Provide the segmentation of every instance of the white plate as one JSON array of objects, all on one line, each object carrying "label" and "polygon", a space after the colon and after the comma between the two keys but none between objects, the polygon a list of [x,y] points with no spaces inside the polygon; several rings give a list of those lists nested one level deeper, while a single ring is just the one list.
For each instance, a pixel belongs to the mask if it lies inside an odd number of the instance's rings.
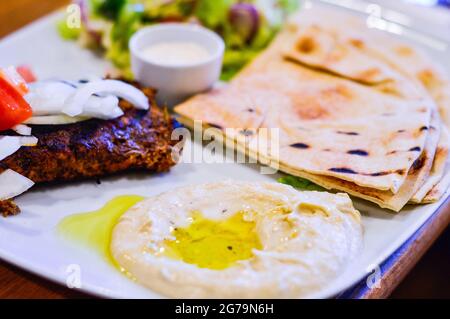
[{"label": "white plate", "polygon": [[[180,164],[169,173],[158,175],[125,175],[118,177],[102,179],[101,186],[94,181],[41,188],[37,188],[17,200],[23,211],[19,216],[0,220],[0,258],[42,276],[63,284],[69,280],[76,270],[80,270],[82,287],[84,291],[100,296],[118,298],[157,298],[161,296],[140,286],[129,280],[110,266],[93,250],[65,240],[58,236],[55,227],[63,218],[72,214],[96,210],[117,195],[130,194],[149,196],[184,185],[227,179],[273,181],[277,176],[261,175],[257,167],[234,164]],[[55,24],[61,15],[54,14],[0,41],[0,65],[16,65],[25,63],[33,66],[39,78],[56,77],[79,78],[88,74],[103,75],[109,67],[108,63],[88,51],[80,49],[75,43],[61,41],[55,30]],[[398,214],[393,214],[368,203],[356,200],[356,204],[363,214],[365,248],[360,258],[336,281],[330,283],[326,290],[320,292],[315,297],[331,297],[355,284],[393,253],[398,248],[441,206],[444,201],[432,205],[409,207]],[[430,52],[438,58],[443,52]]]}]

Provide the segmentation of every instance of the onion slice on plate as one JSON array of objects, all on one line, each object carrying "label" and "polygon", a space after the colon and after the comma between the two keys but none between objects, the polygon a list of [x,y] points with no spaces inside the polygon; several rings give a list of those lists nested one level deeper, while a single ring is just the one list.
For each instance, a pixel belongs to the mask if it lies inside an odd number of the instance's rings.
[{"label": "onion slice on plate", "polygon": [[84,106],[92,95],[97,94],[111,94],[121,98],[133,104],[136,108],[145,110],[149,109],[149,103],[148,99],[143,92],[131,85],[117,80],[102,80],[90,82],[78,88],[76,92],[66,102],[62,112],[70,116],[77,116],[83,113]]},{"label": "onion slice on plate", "polygon": [[18,150],[23,146],[36,146],[38,142],[37,138],[32,136],[28,136],[24,137],[20,136],[0,136],[0,161],[16,152]]},{"label": "onion slice on plate", "polygon": [[28,126],[23,124],[19,124],[12,128],[12,130],[16,132],[17,134],[25,136],[30,136],[32,132],[32,128]]},{"label": "onion slice on plate", "polygon": [[109,96],[101,97],[91,96],[88,100],[87,104],[84,105],[82,116],[91,117],[105,120],[114,119],[124,115],[123,110],[119,106],[119,98],[112,95],[107,95]]},{"label": "onion slice on plate", "polygon": [[34,125],[63,125],[76,123],[88,120],[91,118],[87,117],[81,116],[76,117],[72,117],[65,115],[44,115],[42,116],[34,116],[29,119],[25,122],[25,124]]},{"label": "onion slice on plate", "polygon": [[[75,123],[84,118],[96,118],[105,120],[114,119],[123,115],[123,111],[119,106],[119,98],[113,95],[101,96],[97,94],[90,96],[84,105],[79,105],[82,109],[82,113],[78,114],[74,120],[70,120],[68,115],[61,114],[66,104],[76,93],[80,86],[80,82],[73,82],[62,80],[49,80],[35,83],[30,86],[30,93],[25,96],[28,103],[32,106],[33,112],[33,118],[26,123],[40,125],[59,125]],[[63,115],[65,117],[48,117],[51,116],[58,116]],[[42,116],[46,117],[40,118]]]},{"label": "onion slice on plate", "polygon": [[30,91],[25,97],[26,100],[32,108],[33,112],[33,116],[37,116],[56,115],[61,113],[61,110],[69,96],[73,95],[77,88],[73,86],[70,82],[55,80],[46,80],[44,81],[36,82],[29,85]]},{"label": "onion slice on plate", "polygon": [[20,195],[25,192],[33,186],[34,182],[12,170],[8,169],[0,174],[0,201],[10,199]]}]

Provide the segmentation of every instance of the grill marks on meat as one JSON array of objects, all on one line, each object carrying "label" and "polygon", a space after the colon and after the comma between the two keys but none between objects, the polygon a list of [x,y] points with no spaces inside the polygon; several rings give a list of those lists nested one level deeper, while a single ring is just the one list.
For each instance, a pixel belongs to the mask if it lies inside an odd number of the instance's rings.
[{"label": "grill marks on meat", "polygon": [[40,140],[36,147],[24,147],[0,163],[0,170],[9,168],[27,177],[36,183],[60,181],[69,181],[103,176],[131,169],[142,169],[160,172],[169,170],[174,164],[171,158],[171,143],[170,138],[172,125],[166,117],[154,106],[150,112],[134,110],[128,110],[125,115],[118,119],[110,121],[92,120],[64,127],[45,127],[33,128],[33,134]]},{"label": "grill marks on meat", "polygon": [[[122,117],[112,120],[105,121],[96,119],[68,125],[52,126],[33,126],[33,135],[39,139],[38,145],[34,147],[24,147],[9,157],[0,162],[0,173],[7,169],[11,169],[27,177],[36,183],[71,181],[99,177],[129,170],[143,170],[155,172],[162,172],[167,171],[175,164],[172,158],[172,147],[178,141],[171,141],[173,123],[168,113],[153,105],[149,111],[137,110],[125,101],[121,101],[121,106],[125,113]],[[148,89],[142,89],[153,103],[154,91]],[[5,208],[11,204],[0,202],[0,213],[7,212]],[[10,207],[8,211],[15,211]]]}]

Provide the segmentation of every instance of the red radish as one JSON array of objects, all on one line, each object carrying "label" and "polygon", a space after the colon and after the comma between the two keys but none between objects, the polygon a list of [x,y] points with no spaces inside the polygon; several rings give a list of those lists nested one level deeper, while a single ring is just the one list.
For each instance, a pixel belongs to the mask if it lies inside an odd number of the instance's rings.
[{"label": "red radish", "polygon": [[255,6],[249,3],[237,3],[231,7],[229,14],[229,19],[232,26],[242,37],[247,43],[253,40],[258,31],[260,24],[260,17],[258,11]]}]

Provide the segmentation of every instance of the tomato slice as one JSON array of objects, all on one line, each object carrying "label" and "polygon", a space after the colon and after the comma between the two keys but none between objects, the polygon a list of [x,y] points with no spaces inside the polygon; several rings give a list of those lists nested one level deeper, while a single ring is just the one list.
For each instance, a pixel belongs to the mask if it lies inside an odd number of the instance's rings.
[{"label": "tomato slice", "polygon": [[32,110],[30,105],[26,101],[23,97],[13,85],[2,77],[0,77],[0,131],[7,130],[12,128],[17,125],[22,123],[28,119],[32,116]]},{"label": "tomato slice", "polygon": [[27,83],[32,83],[37,81],[37,78],[32,70],[29,66],[25,65],[21,65],[16,68],[17,71]]}]

